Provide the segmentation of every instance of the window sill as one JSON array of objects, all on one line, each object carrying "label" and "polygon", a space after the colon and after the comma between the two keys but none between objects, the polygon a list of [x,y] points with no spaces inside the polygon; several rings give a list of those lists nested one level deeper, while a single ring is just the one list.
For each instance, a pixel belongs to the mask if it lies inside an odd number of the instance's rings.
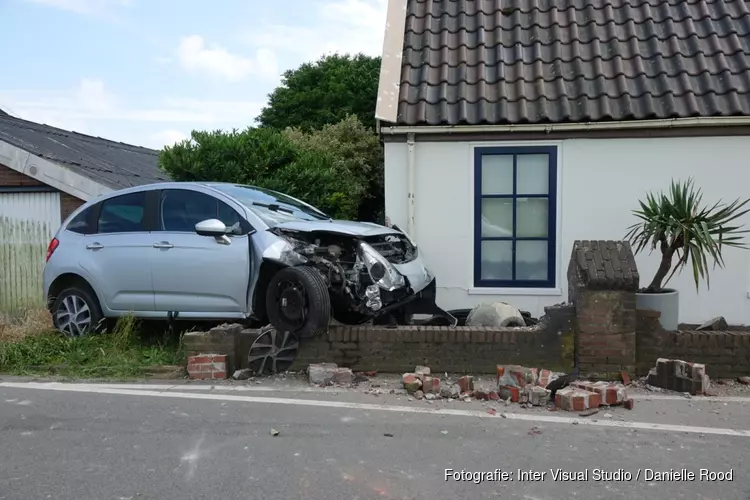
[{"label": "window sill", "polygon": [[468,295],[510,295],[523,296],[527,295],[536,296],[562,296],[562,289],[558,288],[490,288],[472,287],[468,289]]}]

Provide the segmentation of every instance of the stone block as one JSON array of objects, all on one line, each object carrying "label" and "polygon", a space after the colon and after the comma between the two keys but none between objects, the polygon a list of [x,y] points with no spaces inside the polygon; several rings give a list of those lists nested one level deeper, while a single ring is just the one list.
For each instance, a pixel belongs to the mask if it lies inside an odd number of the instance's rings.
[{"label": "stone block", "polygon": [[327,385],[333,382],[336,373],[339,367],[334,363],[317,363],[309,365],[308,370],[308,375],[309,383],[317,385]]},{"label": "stone block", "polygon": [[441,397],[446,398],[452,398],[456,399],[460,396],[461,392],[460,386],[458,384],[454,384],[449,387],[444,386],[440,389],[440,393]]},{"label": "stone block", "polygon": [[336,368],[333,374],[333,382],[341,384],[347,384],[352,382],[354,378],[354,374],[350,368],[338,367],[340,368]]},{"label": "stone block", "polygon": [[422,381],[416,374],[410,373],[406,373],[402,376],[404,388],[410,393],[413,393],[422,388]]},{"label": "stone block", "polygon": [[556,392],[555,399],[555,403],[558,408],[568,411],[576,411],[578,412],[600,407],[601,401],[601,396],[597,393],[573,387],[566,387]]},{"label": "stone block", "polygon": [[423,366],[416,366],[414,372],[415,376],[416,375],[420,378],[431,375],[431,371],[429,367]]},{"label": "stone block", "polygon": [[525,388],[527,394],[527,398],[528,402],[535,406],[545,406],[548,404],[551,392],[543,387],[539,386],[529,386]]}]

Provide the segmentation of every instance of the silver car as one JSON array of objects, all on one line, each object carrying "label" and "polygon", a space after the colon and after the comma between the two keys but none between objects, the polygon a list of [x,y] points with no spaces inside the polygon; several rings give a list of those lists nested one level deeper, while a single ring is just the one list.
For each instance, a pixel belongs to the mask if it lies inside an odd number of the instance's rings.
[{"label": "silver car", "polygon": [[455,325],[455,318],[435,305],[435,278],[425,267],[414,242],[399,228],[361,222],[333,220],[316,208],[290,196],[257,187],[225,183],[189,182],[185,183],[160,183],[121,190],[90,200],[67,218],[50,243],[44,273],[44,292],[56,328],[68,336],[80,336],[95,330],[106,319],[131,314],[140,319],[195,320],[251,320],[306,339],[325,331],[331,318],[350,325],[369,321],[406,324],[415,313],[442,316]]}]

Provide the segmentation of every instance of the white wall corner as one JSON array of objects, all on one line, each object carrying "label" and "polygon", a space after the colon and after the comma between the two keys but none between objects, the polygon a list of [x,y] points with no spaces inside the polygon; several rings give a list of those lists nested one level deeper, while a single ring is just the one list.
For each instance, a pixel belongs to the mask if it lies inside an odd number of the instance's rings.
[{"label": "white wall corner", "polygon": [[389,0],[384,33],[382,56],[375,115],[378,120],[395,124],[398,114],[398,102],[400,90],[401,66],[403,55],[404,34],[407,8],[407,0]]},{"label": "white wall corner", "polygon": [[90,199],[113,191],[113,189],[75,172],[59,164],[28,152],[18,147],[4,141],[0,141],[0,163],[16,171],[70,195],[85,201]]}]

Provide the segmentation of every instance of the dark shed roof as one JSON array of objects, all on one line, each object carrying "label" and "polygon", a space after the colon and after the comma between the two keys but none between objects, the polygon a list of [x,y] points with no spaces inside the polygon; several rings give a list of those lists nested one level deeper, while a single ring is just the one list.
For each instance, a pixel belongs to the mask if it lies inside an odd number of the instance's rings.
[{"label": "dark shed roof", "polygon": [[28,152],[64,166],[105,186],[116,189],[170,180],[168,176],[158,168],[158,151],[68,131],[27,121],[0,113],[0,141],[4,141]]},{"label": "dark shed roof", "polygon": [[397,124],[404,125],[461,125],[583,122],[750,115],[750,0],[408,0],[406,18]]}]

